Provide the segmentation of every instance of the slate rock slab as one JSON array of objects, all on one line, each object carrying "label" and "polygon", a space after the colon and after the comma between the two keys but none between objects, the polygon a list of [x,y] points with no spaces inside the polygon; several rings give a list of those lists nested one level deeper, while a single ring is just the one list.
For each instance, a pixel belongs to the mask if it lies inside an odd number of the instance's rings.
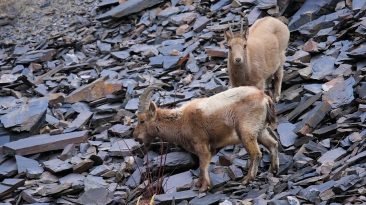
[{"label": "slate rock slab", "polygon": [[18,174],[25,173],[26,173],[27,177],[31,179],[34,178],[39,178],[44,171],[44,170],[37,161],[32,159],[17,155],[15,157],[17,165],[18,170]]},{"label": "slate rock slab", "polygon": [[47,170],[55,174],[60,173],[68,172],[72,170],[72,164],[71,164],[67,161],[63,161],[59,159],[54,159],[50,160],[43,162],[43,164]]},{"label": "slate rock slab", "polygon": [[62,184],[71,184],[72,188],[75,189],[79,189],[84,188],[84,184],[85,176],[81,174],[73,173],[71,173],[63,177],[59,178],[59,182]]},{"label": "slate rock slab", "polygon": [[139,142],[138,142],[133,139],[123,139],[113,143],[111,149],[110,147],[109,152],[110,156],[128,156],[132,155],[132,152],[137,149],[141,146]]},{"label": "slate rock slab", "polygon": [[315,20],[312,21],[307,23],[299,28],[300,33],[307,35],[314,36],[316,33],[318,37],[319,36],[323,35],[322,32],[323,31],[325,35],[332,31],[332,27],[336,25],[337,21],[341,21],[341,20],[351,16],[352,12],[350,9],[346,8],[346,9],[339,10],[333,13],[321,16]]},{"label": "slate rock slab", "polygon": [[164,59],[163,55],[157,55],[159,56],[154,56],[149,58],[150,63],[149,64],[149,65],[157,67],[162,67],[163,65]]},{"label": "slate rock slab", "polygon": [[210,19],[205,16],[199,16],[196,20],[194,24],[193,25],[193,31],[196,32],[201,32],[211,21]]},{"label": "slate rock slab", "polygon": [[342,149],[344,148],[339,147],[337,148],[336,148],[325,153],[317,160],[318,162],[323,164],[327,162],[333,162],[346,153],[346,150]]},{"label": "slate rock slab", "polygon": [[352,3],[352,10],[355,10],[353,11],[358,10],[365,9],[366,7],[366,2],[362,0],[353,0]]},{"label": "slate rock slab", "polygon": [[0,164],[0,178],[10,177],[16,174],[18,170],[17,167],[17,165],[14,159],[8,159]]},{"label": "slate rock slab", "polygon": [[188,153],[186,152],[171,152],[165,155],[161,155],[152,159],[152,162],[153,166],[159,167],[162,159],[165,160],[164,167],[168,168],[189,167],[193,165],[194,163],[192,156]]},{"label": "slate rock slab", "polygon": [[346,55],[353,57],[362,58],[366,57],[366,43],[364,43],[360,45],[349,53]]},{"label": "slate rock slab", "polygon": [[166,69],[170,69],[176,67],[181,57],[179,56],[163,56],[163,68]]},{"label": "slate rock slab", "polygon": [[274,7],[277,6],[277,0],[257,0],[257,7],[260,9],[269,9]]},{"label": "slate rock slab", "polygon": [[157,195],[155,196],[155,200],[156,204],[165,204],[169,203],[169,204],[173,201],[173,197],[175,199],[175,203],[178,203],[182,201],[183,200],[189,200],[197,196],[198,194],[197,192],[190,190],[186,190],[188,191],[176,192],[167,194],[163,194]]},{"label": "slate rock slab", "polygon": [[84,179],[84,183],[85,187],[84,190],[87,191],[92,189],[101,188],[106,188],[108,187],[108,183],[101,177],[93,176],[89,175]]},{"label": "slate rock slab", "polygon": [[41,195],[42,196],[53,196],[59,194],[64,191],[70,188],[72,186],[69,184],[47,184],[42,186],[37,190],[37,194]]},{"label": "slate rock slab", "polygon": [[73,166],[73,172],[76,173],[82,173],[87,171],[91,168],[93,167],[94,163],[94,161],[90,159],[85,159]]},{"label": "slate rock slab", "polygon": [[323,85],[323,89],[327,90],[326,91],[323,96],[323,100],[327,100],[330,104],[333,109],[337,108],[343,105],[345,105],[351,103],[354,99],[353,85],[355,84],[355,81],[353,77],[351,77],[346,80],[344,80],[343,76],[341,76],[335,79],[334,79]]},{"label": "slate rock slab", "polygon": [[164,1],[162,0],[135,0],[133,1],[126,1],[108,11],[107,12],[96,17],[97,20],[103,20],[114,17],[115,18],[119,18],[125,16],[127,16],[131,14],[136,13],[150,7],[154,6]]},{"label": "slate rock slab", "polygon": [[39,153],[48,151],[57,150],[63,149],[66,145],[74,143],[75,144],[81,143],[86,141],[88,136],[88,131],[77,131],[79,132],[74,132],[56,135],[44,134],[30,137],[15,141],[7,143],[3,145],[3,152],[6,154],[13,155],[17,154],[18,155],[25,155]]},{"label": "slate rock slab", "polygon": [[13,131],[21,132],[22,131],[36,131],[37,128],[41,126],[41,121],[45,118],[46,110],[48,106],[48,98],[42,97],[43,98],[32,99],[28,101],[24,102],[24,104],[19,108],[11,112],[0,117],[1,122],[5,128],[12,128]]},{"label": "slate rock slab", "polygon": [[88,204],[103,205],[108,204],[112,201],[113,197],[113,195],[108,189],[104,188],[92,188],[82,194],[78,200],[80,204]]},{"label": "slate rock slab", "polygon": [[[301,26],[308,22],[309,22],[325,13],[327,10],[330,10],[335,7],[336,3],[340,0],[320,0],[318,1],[305,1],[302,5],[300,9],[293,15],[290,21],[288,26],[290,31],[292,31],[296,30]],[[328,8],[326,9],[322,9],[324,8]]]},{"label": "slate rock slab", "polygon": [[31,51],[17,58],[17,64],[25,64],[35,62],[44,62],[48,61],[52,59],[56,53],[56,50],[54,49],[47,49],[45,50],[41,50]]},{"label": "slate rock slab", "polygon": [[1,199],[6,196],[10,194],[14,191],[19,187],[24,185],[25,180],[23,179],[17,179],[7,178],[2,181],[0,185],[0,197]]},{"label": "slate rock slab", "polygon": [[223,7],[231,3],[231,0],[220,0],[218,1],[210,7],[210,10],[213,12],[215,12],[219,10]]},{"label": "slate rock slab", "polygon": [[196,197],[189,202],[189,204],[194,205],[199,205],[203,204],[207,205],[216,204],[221,201],[223,201],[227,198],[229,198],[224,194],[208,194],[202,197]]},{"label": "slate rock slab", "polygon": [[70,103],[74,103],[84,101],[88,102],[100,99],[101,98],[113,93],[122,89],[122,82],[115,80],[108,80],[104,77],[99,79],[98,79],[91,83],[83,86],[75,90],[71,93],[65,98],[65,102]]},{"label": "slate rock slab", "polygon": [[117,51],[115,52],[111,52],[112,56],[116,57],[117,58],[122,60],[126,60],[130,55],[128,51]]},{"label": "slate rock slab", "polygon": [[335,71],[335,67],[334,64],[336,60],[334,57],[321,55],[322,56],[313,57],[311,60],[312,75],[311,78],[314,79],[322,79],[326,76],[330,75]]},{"label": "slate rock slab", "polygon": [[298,137],[296,133],[293,131],[296,127],[294,124],[290,123],[280,123],[277,128],[277,130],[280,136],[280,140],[281,144],[285,147],[289,147],[293,145]]},{"label": "slate rock slab", "polygon": [[188,70],[193,73],[195,73],[199,71],[199,68],[195,59],[193,55],[193,54],[190,53],[189,56],[189,60],[187,62],[186,66],[187,70]]},{"label": "slate rock slab", "polygon": [[189,24],[195,20],[197,16],[197,14],[193,12],[186,12],[188,13],[184,13],[172,16],[171,18],[170,16],[170,21],[174,24],[179,25],[177,26],[184,24]]},{"label": "slate rock slab", "polygon": [[181,173],[173,175],[172,175],[166,178],[164,178],[163,183],[164,186],[163,187],[165,193],[172,193],[177,191],[177,188],[183,187],[183,186],[188,184],[189,185],[193,182],[192,175],[190,171],[186,171]]},{"label": "slate rock slab", "polygon": [[130,175],[125,184],[127,186],[132,187],[130,188],[135,188],[140,185],[142,178],[143,173],[146,172],[146,168],[142,167],[137,167],[139,168],[136,168],[134,172]]},{"label": "slate rock slab", "polygon": [[128,126],[121,124],[118,124],[114,125],[110,128],[108,130],[109,133],[113,136],[125,137],[130,135],[131,133],[130,126]]},{"label": "slate rock slab", "polygon": [[158,17],[165,18],[167,18],[168,17],[176,14],[179,13],[180,10],[179,7],[171,6],[173,7],[168,7],[158,13]]}]

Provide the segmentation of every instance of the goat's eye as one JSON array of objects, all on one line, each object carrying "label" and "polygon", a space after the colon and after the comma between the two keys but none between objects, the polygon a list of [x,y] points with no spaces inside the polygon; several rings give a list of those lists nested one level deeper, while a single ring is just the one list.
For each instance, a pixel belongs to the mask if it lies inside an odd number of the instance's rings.
[{"label": "goat's eye", "polygon": [[231,46],[228,45],[228,49],[231,50]]},{"label": "goat's eye", "polygon": [[145,122],[142,120],[138,123],[143,124]]},{"label": "goat's eye", "polygon": [[245,48],[248,46],[245,44],[242,46]]}]

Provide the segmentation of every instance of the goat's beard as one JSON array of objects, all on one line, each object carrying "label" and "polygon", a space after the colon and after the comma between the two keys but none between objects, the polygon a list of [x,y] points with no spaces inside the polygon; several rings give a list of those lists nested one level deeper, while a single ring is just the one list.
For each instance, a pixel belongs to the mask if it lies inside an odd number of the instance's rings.
[{"label": "goat's beard", "polygon": [[144,147],[148,149],[149,147],[150,149],[151,144],[153,140],[154,139],[147,138],[146,140],[146,137],[143,141],[143,143]]}]

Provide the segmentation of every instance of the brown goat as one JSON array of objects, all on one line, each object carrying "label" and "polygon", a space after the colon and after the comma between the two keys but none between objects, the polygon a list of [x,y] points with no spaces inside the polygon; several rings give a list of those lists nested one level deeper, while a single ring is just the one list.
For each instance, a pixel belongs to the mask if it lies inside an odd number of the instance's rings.
[{"label": "brown goat", "polygon": [[201,192],[206,191],[210,185],[208,169],[212,154],[215,150],[228,145],[242,143],[250,156],[250,161],[248,174],[243,180],[243,185],[254,179],[257,173],[259,163],[262,155],[259,147],[258,142],[262,144],[269,150],[271,157],[271,164],[270,169],[273,173],[277,173],[279,165],[278,154],[278,143],[268,132],[265,128],[275,122],[274,106],[271,98],[262,91],[253,86],[245,86],[232,88],[207,98],[203,98],[195,99],[178,108],[172,109],[166,109],[158,108],[155,103],[149,100],[152,92],[156,87],[152,86],[145,89],[144,93],[140,97],[140,104],[138,114],[138,123],[134,130],[133,135],[135,139],[148,146],[152,141],[156,137],[181,146],[186,150],[198,156],[200,167],[200,176],[197,184]]},{"label": "brown goat", "polygon": [[230,83],[232,87],[243,86],[255,86],[264,91],[267,82],[274,76],[274,101],[278,102],[280,97],[283,74],[283,65],[285,61],[285,53],[288,43],[290,34],[287,26],[278,19],[271,17],[265,17],[258,20],[248,29],[243,29],[243,21],[242,23],[240,33],[234,35],[230,26],[230,31],[226,31],[225,35],[229,50],[228,57],[228,62],[227,66],[229,75]]}]

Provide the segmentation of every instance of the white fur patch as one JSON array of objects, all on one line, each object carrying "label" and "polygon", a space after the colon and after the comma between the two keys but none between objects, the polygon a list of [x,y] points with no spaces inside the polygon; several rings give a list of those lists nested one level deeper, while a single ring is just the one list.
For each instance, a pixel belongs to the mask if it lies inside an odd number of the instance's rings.
[{"label": "white fur patch", "polygon": [[229,89],[223,92],[217,94],[205,99],[199,102],[198,108],[206,115],[210,115],[214,113],[223,108],[228,107],[233,104],[243,99],[248,96],[253,94],[258,93],[259,90],[256,87],[252,86],[243,86],[241,87],[237,87]]}]

